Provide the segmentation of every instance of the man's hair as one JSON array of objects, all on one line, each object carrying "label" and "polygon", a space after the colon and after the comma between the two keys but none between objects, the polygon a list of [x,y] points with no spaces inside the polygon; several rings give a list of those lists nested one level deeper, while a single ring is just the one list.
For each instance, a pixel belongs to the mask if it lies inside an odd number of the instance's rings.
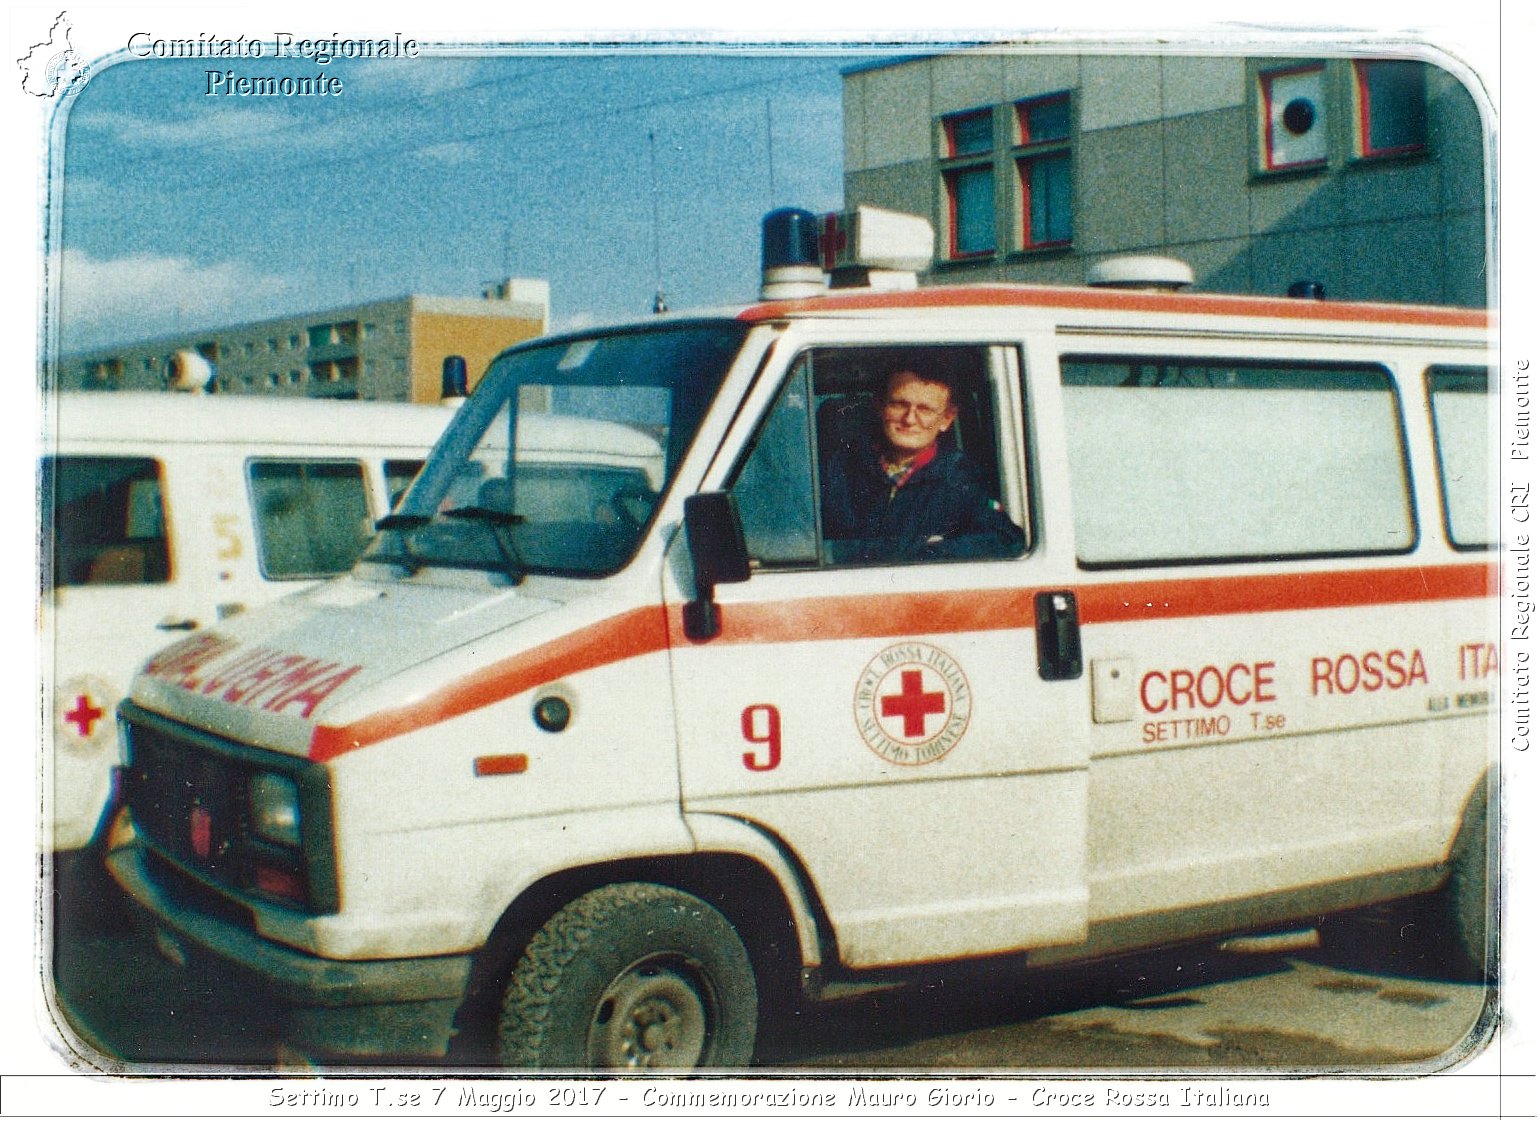
[{"label": "man's hair", "polygon": [[884,391],[889,389],[894,379],[901,374],[908,374],[923,382],[943,386],[947,391],[953,404],[957,396],[958,380],[954,374],[945,369],[928,369],[917,363],[906,363],[893,366],[887,373],[882,383]]}]

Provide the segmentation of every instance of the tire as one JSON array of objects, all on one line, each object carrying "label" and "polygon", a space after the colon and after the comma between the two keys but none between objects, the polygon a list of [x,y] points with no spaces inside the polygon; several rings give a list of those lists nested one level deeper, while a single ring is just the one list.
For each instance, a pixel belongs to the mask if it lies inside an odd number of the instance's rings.
[{"label": "tire", "polygon": [[503,997],[498,1026],[498,1059],[507,1066],[549,1069],[643,1069],[680,1070],[745,1066],[752,1057],[758,1018],[756,983],[748,955],[734,928],[718,910],[692,895],[656,884],[630,883],[601,887],[565,905],[535,934],[514,968]]},{"label": "tire", "polygon": [[1433,924],[1439,937],[1440,957],[1447,972],[1459,980],[1482,981],[1494,979],[1496,957],[1489,922],[1495,910],[1493,865],[1496,847],[1489,825],[1488,801],[1490,780],[1483,780],[1471,796],[1449,855],[1449,878],[1434,897]]}]

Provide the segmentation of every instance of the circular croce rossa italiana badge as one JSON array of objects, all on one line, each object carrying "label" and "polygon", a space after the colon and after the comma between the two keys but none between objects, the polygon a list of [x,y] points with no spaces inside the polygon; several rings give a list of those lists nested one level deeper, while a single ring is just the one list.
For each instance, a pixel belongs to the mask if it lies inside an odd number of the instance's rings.
[{"label": "circular croce rossa italiana badge", "polygon": [[855,697],[855,719],[862,738],[878,756],[898,765],[920,765],[935,762],[950,752],[964,735],[971,716],[972,696],[970,685],[956,660],[939,648],[923,642],[903,642],[884,649],[871,660],[859,677]]}]

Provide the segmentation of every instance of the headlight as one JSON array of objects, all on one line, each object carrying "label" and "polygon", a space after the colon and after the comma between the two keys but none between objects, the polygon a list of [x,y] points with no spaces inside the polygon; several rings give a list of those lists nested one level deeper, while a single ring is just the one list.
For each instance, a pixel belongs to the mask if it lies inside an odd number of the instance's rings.
[{"label": "headlight", "polygon": [[250,801],[253,831],[261,838],[278,844],[298,848],[301,842],[298,787],[293,780],[285,776],[272,773],[259,773],[252,778],[250,788]]}]

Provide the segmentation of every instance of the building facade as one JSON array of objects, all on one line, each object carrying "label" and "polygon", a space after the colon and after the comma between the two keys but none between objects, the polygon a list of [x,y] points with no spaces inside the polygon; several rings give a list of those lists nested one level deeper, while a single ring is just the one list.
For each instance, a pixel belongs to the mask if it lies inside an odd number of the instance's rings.
[{"label": "building facade", "polygon": [[450,354],[466,358],[472,384],[501,349],[545,332],[549,322],[549,286],[544,280],[510,279],[494,286],[481,299],[411,295],[331,310],[195,332],[62,357],[58,380],[62,389],[105,390],[163,390],[195,369],[197,382],[213,392],[395,401],[430,402],[441,399],[442,362]]},{"label": "building facade", "polygon": [[1163,54],[1073,54],[981,49],[854,68],[844,73],[845,205],[867,204],[931,217],[937,233],[937,256],[927,282],[1012,281],[1079,284],[1094,262],[1126,253],[1176,256],[1192,266],[1198,289],[1282,295],[1300,280],[1317,282],[1328,297],[1482,306],[1489,302],[1486,128],[1475,99],[1454,75],[1423,60],[1378,58],[1253,58]]}]

